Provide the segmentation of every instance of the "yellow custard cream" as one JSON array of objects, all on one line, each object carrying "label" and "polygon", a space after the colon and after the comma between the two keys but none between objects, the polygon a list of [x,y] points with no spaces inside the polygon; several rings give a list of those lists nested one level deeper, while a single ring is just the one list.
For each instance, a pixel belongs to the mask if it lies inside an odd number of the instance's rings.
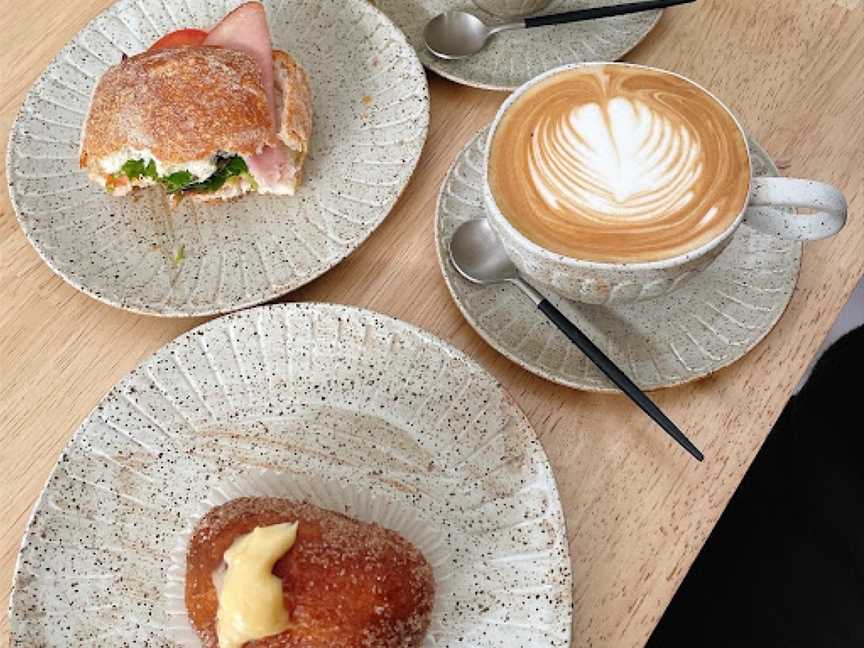
[{"label": "yellow custard cream", "polygon": [[298,523],[283,523],[265,527],[257,527],[250,533],[238,537],[224,555],[224,560],[227,566],[218,588],[217,634],[220,648],[241,648],[246,642],[281,633],[289,627],[288,614],[284,607],[282,581],[271,573],[274,565],[295,543]]}]

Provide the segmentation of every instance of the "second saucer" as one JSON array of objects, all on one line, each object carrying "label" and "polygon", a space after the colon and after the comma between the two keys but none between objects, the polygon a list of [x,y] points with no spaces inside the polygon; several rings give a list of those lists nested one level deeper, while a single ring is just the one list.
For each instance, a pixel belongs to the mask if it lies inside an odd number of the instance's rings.
[{"label": "second saucer", "polygon": [[[392,19],[415,49],[423,65],[447,79],[461,84],[485,89],[510,91],[547,70],[568,63],[618,60],[643,40],[659,21],[663,10],[659,10],[556,26],[510,32],[492,40],[482,52],[463,60],[444,60],[433,55],[425,47],[423,34],[426,24],[437,15],[452,10],[469,10],[490,25],[505,20],[485,12],[468,0],[377,0],[373,3]],[[556,13],[612,3],[607,0],[559,0],[549,5],[542,13]]]},{"label": "second saucer", "polygon": [[[582,305],[548,293],[547,297],[645,390],[667,387],[702,378],[740,359],[768,334],[784,311],[792,295],[799,272],[802,244],[758,232],[742,225],[728,247],[708,269],[674,294],[643,302],[613,306]],[[459,276],[448,260],[447,248],[454,229],[467,220],[487,217],[483,201],[483,150],[488,129],[482,130],[461,153],[443,183],[436,210],[436,240],[439,263],[452,297],[467,320],[492,347],[533,374],[569,387],[593,391],[613,391],[612,385],[558,330],[536,312],[535,307],[511,286],[475,286]],[[760,175],[779,175],[776,167],[763,149],[750,141],[754,172]]]}]

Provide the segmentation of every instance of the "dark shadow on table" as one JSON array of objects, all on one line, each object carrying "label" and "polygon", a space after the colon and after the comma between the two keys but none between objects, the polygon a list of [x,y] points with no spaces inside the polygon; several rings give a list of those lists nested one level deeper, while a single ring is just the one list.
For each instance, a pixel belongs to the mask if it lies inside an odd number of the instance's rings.
[{"label": "dark shadow on table", "polygon": [[864,326],[839,339],[819,362],[804,389],[790,400],[647,644],[648,648],[734,647],[833,648],[864,648]]}]

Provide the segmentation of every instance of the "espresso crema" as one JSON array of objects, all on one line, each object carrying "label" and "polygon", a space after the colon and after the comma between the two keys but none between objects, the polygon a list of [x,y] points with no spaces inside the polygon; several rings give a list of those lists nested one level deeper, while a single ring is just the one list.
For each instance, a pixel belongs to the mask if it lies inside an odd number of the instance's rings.
[{"label": "espresso crema", "polygon": [[640,262],[670,259],[706,244],[728,228],[746,205],[750,180],[748,148],[734,119],[712,96],[686,80],[668,73],[621,65],[597,65],[561,72],[528,89],[505,111],[491,142],[488,177],[493,197],[501,212],[524,236],[546,249],[571,258],[602,262]]}]

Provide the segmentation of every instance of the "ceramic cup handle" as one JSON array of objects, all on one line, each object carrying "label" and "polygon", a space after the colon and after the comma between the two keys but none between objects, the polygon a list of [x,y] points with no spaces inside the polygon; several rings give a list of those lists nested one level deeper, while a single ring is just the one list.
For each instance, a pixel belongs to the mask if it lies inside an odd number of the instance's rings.
[{"label": "ceramic cup handle", "polygon": [[[844,227],[847,217],[847,203],[842,193],[831,185],[810,180],[780,177],[759,177],[752,180],[750,199],[744,218],[745,222],[756,229],[788,239],[799,240],[813,240],[831,237]],[[813,213],[790,213],[778,211],[776,207],[807,208]]]}]

